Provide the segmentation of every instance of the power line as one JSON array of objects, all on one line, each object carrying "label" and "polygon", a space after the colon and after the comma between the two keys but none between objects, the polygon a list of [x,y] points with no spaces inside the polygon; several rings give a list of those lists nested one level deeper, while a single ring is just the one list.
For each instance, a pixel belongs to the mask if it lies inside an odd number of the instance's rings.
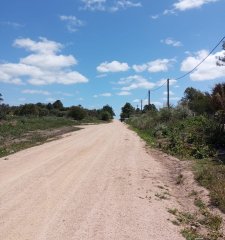
[{"label": "power line", "polygon": [[218,43],[209,53],[203,60],[199,62],[200,63],[196,65],[192,70],[181,76],[177,78],[175,78],[175,80],[179,80],[185,77],[193,72],[207,59],[215,50],[225,39],[225,35]]},{"label": "power line", "polygon": [[167,82],[167,79],[163,84],[156,88],[152,89],[151,88],[151,92],[156,91],[163,87]]},{"label": "power line", "polygon": [[[193,72],[208,58],[215,50],[225,39],[225,35],[217,44],[209,53],[206,57],[202,60],[191,70],[183,75],[179,77],[174,79],[174,80],[178,80],[177,81],[189,75]],[[151,91],[156,91],[162,88],[167,82],[167,79],[163,84],[156,88],[151,89]]]}]

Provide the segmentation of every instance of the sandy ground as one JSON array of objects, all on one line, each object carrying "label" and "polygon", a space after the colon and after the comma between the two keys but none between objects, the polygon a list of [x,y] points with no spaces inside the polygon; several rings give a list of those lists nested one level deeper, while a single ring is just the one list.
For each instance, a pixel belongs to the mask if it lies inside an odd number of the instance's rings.
[{"label": "sandy ground", "polygon": [[[61,139],[22,151],[5,158],[0,158],[0,240],[84,240],[88,239],[105,240],[111,239],[120,240],[126,239],[139,240],[181,240],[180,229],[168,220],[171,216],[168,212],[168,208],[179,208],[179,204],[176,196],[172,194],[173,191],[168,170],[161,161],[157,161],[157,154],[148,154],[146,150],[145,145],[135,133],[127,129],[125,125],[115,120],[114,123],[90,126],[86,126],[83,130],[66,135]],[[166,200],[160,197],[165,196]]]}]

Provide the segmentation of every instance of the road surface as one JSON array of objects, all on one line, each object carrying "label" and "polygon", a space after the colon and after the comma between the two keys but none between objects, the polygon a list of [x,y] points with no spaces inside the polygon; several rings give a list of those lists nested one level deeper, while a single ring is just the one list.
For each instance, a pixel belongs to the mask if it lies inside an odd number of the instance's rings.
[{"label": "road surface", "polygon": [[61,139],[21,151],[6,158],[0,158],[0,240],[84,240],[88,239],[101,240],[183,240],[179,228],[168,220],[171,216],[168,212],[168,208],[175,208],[177,204],[176,199],[170,195],[170,187],[160,179],[168,172],[163,165],[146,152],[145,145],[137,135],[120,122],[114,121],[113,123],[87,126],[82,130],[68,134]]}]

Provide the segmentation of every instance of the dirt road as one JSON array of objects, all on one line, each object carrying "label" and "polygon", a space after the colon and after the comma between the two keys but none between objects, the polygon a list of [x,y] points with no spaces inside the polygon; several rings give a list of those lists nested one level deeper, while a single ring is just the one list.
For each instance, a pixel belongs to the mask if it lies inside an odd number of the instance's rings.
[{"label": "dirt road", "polygon": [[176,208],[178,204],[175,198],[170,195],[170,185],[162,180],[168,172],[163,165],[146,152],[145,145],[138,136],[121,123],[117,121],[113,123],[86,127],[82,130],[68,134],[61,139],[25,150],[5,158],[0,158],[0,240],[84,240],[88,239],[105,240],[111,239],[120,240],[128,239],[137,240],[180,240],[184,238],[179,234],[180,230],[168,220],[170,216],[167,208]]}]

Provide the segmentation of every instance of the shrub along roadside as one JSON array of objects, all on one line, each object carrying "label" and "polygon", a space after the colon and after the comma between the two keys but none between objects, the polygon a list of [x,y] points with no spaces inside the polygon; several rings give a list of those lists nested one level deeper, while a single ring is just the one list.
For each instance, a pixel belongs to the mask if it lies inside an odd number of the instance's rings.
[{"label": "shrub along roadside", "polygon": [[126,121],[131,127],[134,130],[149,144],[154,147],[156,147],[170,154],[177,156],[182,159],[189,159],[194,160],[196,178],[198,182],[210,190],[212,204],[220,208],[225,213],[225,166],[221,159],[217,154],[218,149],[224,148],[225,140],[225,134],[224,130],[218,122],[214,119],[202,115],[198,116],[193,116],[183,109],[179,108],[174,108],[172,109],[162,109],[158,112],[152,112],[131,118]]}]

